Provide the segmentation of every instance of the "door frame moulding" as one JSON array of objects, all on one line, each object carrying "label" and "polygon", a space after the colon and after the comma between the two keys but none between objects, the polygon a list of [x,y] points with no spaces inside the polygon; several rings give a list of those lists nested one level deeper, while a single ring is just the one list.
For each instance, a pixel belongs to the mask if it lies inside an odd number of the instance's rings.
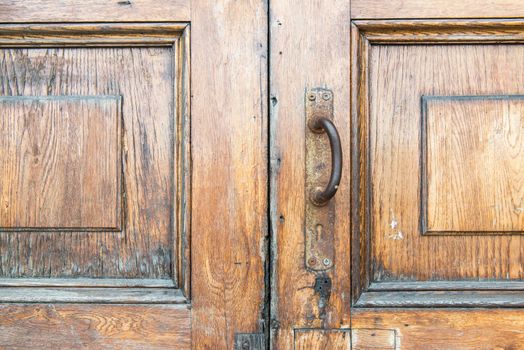
[{"label": "door frame moulding", "polygon": [[[191,205],[190,148],[190,25],[186,22],[102,23],[50,23],[0,24],[0,49],[19,48],[78,48],[95,47],[99,48],[120,47],[162,47],[171,48],[174,54],[172,58],[173,70],[175,78],[173,84],[173,147],[172,162],[174,211],[172,215],[173,226],[171,231],[173,256],[171,279],[77,278],[0,278],[0,303],[78,303],[159,304],[185,304],[190,302],[190,209]],[[0,234],[9,234],[9,232],[0,230]]]},{"label": "door frame moulding", "polygon": [[520,281],[441,281],[415,281],[373,282],[371,266],[371,197],[372,193],[371,180],[369,133],[370,105],[368,80],[369,76],[369,53],[372,45],[457,44],[524,44],[524,21],[520,19],[498,20],[353,20],[351,27],[351,120],[352,146],[351,183],[352,190],[351,201],[351,287],[353,307],[524,307],[524,284]]}]

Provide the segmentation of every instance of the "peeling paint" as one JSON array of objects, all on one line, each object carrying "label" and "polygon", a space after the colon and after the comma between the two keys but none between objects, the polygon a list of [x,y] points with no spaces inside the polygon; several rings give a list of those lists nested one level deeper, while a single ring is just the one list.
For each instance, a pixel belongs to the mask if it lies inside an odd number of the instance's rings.
[{"label": "peeling paint", "polygon": [[395,229],[397,227],[398,223],[395,218],[393,218],[390,224],[391,229]]},{"label": "peeling paint", "polygon": [[390,230],[385,233],[385,237],[388,239],[395,240],[403,240],[404,238],[404,233],[400,230],[399,225],[399,223],[393,211],[394,210],[390,210],[390,214],[391,220],[389,224],[389,226]]},{"label": "peeling paint", "polygon": [[403,235],[402,231],[397,231],[396,233],[392,233],[387,236],[389,239],[394,240],[402,240],[404,239],[404,235]]}]

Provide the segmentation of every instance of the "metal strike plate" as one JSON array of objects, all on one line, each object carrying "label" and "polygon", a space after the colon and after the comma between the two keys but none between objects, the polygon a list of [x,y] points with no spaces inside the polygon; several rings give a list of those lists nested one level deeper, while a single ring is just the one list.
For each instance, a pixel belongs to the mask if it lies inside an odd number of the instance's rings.
[{"label": "metal strike plate", "polygon": [[315,133],[309,126],[313,118],[321,116],[333,120],[333,94],[331,90],[320,88],[314,88],[306,91],[305,102],[306,109],[305,148],[306,161],[305,166],[306,171],[305,176],[305,264],[307,268],[317,271],[323,271],[331,269],[334,264],[334,237],[335,205],[333,200],[322,206],[315,205],[311,198],[315,190],[323,187],[329,180],[331,165],[331,152],[328,138],[325,133]]}]

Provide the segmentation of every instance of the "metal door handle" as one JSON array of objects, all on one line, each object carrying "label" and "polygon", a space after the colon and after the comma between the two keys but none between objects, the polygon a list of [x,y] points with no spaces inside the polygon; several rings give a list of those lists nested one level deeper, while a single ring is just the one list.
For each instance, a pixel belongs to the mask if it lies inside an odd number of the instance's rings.
[{"label": "metal door handle", "polygon": [[333,198],[337,191],[341,180],[342,170],[342,152],[340,136],[333,122],[329,119],[325,117],[316,117],[310,121],[309,126],[312,131],[316,133],[321,133],[325,132],[328,136],[331,150],[331,173],[329,181],[324,190],[320,188],[313,191],[311,198],[312,202],[316,205],[324,205],[332,198]]},{"label": "metal door handle", "polygon": [[[334,95],[332,91],[323,87],[315,87],[305,91],[305,156],[304,221],[305,237],[304,246],[305,250],[304,261],[306,267],[314,271],[326,271],[333,268],[335,264],[335,252],[334,239],[336,202],[330,200],[336,193],[341,180],[342,164],[342,153],[340,137],[335,126],[332,121],[334,117]],[[331,173],[327,175],[329,159],[331,156]]]}]

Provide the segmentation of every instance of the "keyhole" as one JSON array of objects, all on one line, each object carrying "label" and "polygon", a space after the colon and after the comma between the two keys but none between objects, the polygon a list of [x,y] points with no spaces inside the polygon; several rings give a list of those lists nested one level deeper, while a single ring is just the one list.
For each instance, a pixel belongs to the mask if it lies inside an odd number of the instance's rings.
[{"label": "keyhole", "polygon": [[323,239],[322,238],[323,225],[321,224],[317,224],[316,226],[317,240]]}]

